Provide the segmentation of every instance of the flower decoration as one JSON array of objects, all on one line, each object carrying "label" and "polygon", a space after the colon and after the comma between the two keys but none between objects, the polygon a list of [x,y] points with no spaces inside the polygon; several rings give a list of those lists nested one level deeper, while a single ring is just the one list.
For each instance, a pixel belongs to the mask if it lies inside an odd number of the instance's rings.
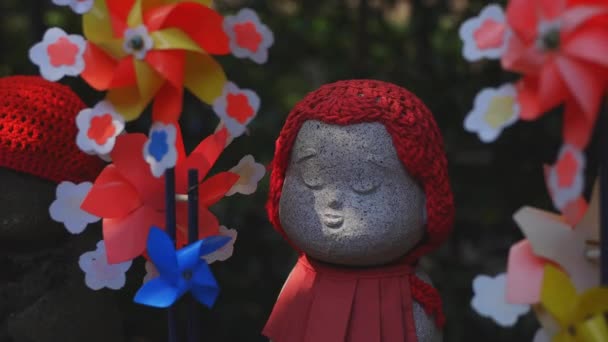
[{"label": "flower decoration", "polygon": [[134,301],[137,303],[160,308],[165,308],[170,306],[186,293],[191,292],[195,299],[208,307],[212,307],[219,293],[219,287],[208,265],[201,257],[217,250],[231,240],[227,237],[215,236],[200,240],[177,251],[172,240],[159,228],[151,227],[147,243],[148,254],[159,272],[159,276],[145,283],[137,292]]},{"label": "flower decoration", "polygon": [[465,129],[470,132],[475,132],[483,142],[488,143],[494,141],[501,134],[502,130],[513,124],[518,120],[520,109],[515,89],[512,84],[505,84],[498,88],[486,88],[479,92],[475,98],[473,110],[467,116],[464,123]]},{"label": "flower decoration", "polygon": [[494,4],[490,4],[483,8],[479,16],[468,19],[461,26],[459,30],[459,35],[464,44],[462,52],[465,59],[469,61],[476,61],[483,58],[496,59],[501,57],[505,50],[509,32],[508,28],[505,22],[505,16],[501,6]]},{"label": "flower decoration", "polygon": [[44,35],[43,40],[34,45],[29,51],[29,58],[31,62],[38,66],[41,76],[50,81],[57,81],[61,79],[65,76],[77,76],[81,74],[85,68],[85,62],[83,55],[86,49],[86,43],[84,38],[79,35],[69,35],[60,28],[54,27],[47,30]]},{"label": "flower decoration", "polygon": [[236,193],[247,195],[253,194],[257,189],[257,184],[265,176],[266,168],[261,164],[256,162],[252,155],[247,155],[241,159],[237,165],[230,170],[232,172],[239,175],[239,180],[225,196],[231,196]]},{"label": "flower decoration", "polygon": [[161,123],[154,123],[151,128],[148,141],[144,144],[144,157],[147,163],[150,165],[152,174],[156,177],[160,177],[164,174],[165,170],[174,167],[177,161],[177,151],[175,146],[176,138],[176,128],[174,124],[165,125]]},{"label": "flower decoration", "polygon": [[565,103],[564,126],[564,137],[566,142],[583,149],[587,144],[606,88],[608,77],[608,61],[605,57],[607,51],[605,42],[608,38],[608,27],[604,25],[608,8],[579,2],[549,1],[510,0],[506,11],[507,21],[513,32],[509,38],[506,50],[502,57],[502,64],[505,69],[524,74],[517,86],[522,107],[520,115],[523,120],[535,120],[547,111],[560,104]]},{"label": "flower decoration", "polygon": [[599,266],[589,256],[589,252],[595,249],[599,243],[599,188],[596,184],[592,198],[585,215],[576,226],[572,227],[561,216],[530,207],[525,207],[521,209],[514,215],[514,219],[528,240],[535,255],[551,261],[557,264],[567,273],[578,290],[582,291],[599,285]]},{"label": "flower decoration", "polygon": [[56,190],[56,198],[49,207],[49,211],[51,218],[55,221],[63,223],[68,231],[73,234],[78,234],[84,231],[88,224],[99,221],[99,217],[90,214],[82,210],[80,206],[93,185],[89,182],[85,182],[78,184],[66,181],[59,184]]},{"label": "flower decoration", "polygon": [[142,283],[144,284],[155,278],[159,276],[159,273],[157,269],[151,261],[147,260],[145,263],[145,268],[146,274],[143,279]]},{"label": "flower decoration", "polygon": [[504,273],[494,277],[490,277],[485,275],[480,275],[475,278],[473,282],[474,296],[471,302],[471,306],[476,312],[482,316],[491,318],[498,324],[505,327],[512,326],[516,323],[519,316],[527,313],[530,308],[528,305],[512,304],[507,303],[505,299],[506,277]]},{"label": "flower decoration", "polygon": [[76,123],[78,127],[78,133],[76,141],[79,148],[86,153],[91,154],[108,155],[114,146],[117,136],[122,133],[125,127],[124,119],[115,110],[111,103],[107,101],[100,101],[92,108],[88,108],[81,111],[76,118]]},{"label": "flower decoration", "polygon": [[227,16],[224,21],[223,27],[230,40],[229,43],[232,54],[238,58],[249,58],[259,64],[263,64],[267,62],[268,56],[268,49],[274,44],[274,36],[271,30],[261,22],[256,12],[247,8],[243,8],[234,16]]},{"label": "flower decoration", "polygon": [[117,264],[109,264],[107,260],[104,241],[99,241],[97,244],[97,249],[94,251],[87,252],[81,255],[79,261],[79,266],[85,273],[85,282],[88,287],[94,290],[99,290],[103,288],[107,288],[117,290],[123,288],[126,282],[126,276],[125,274],[131,266],[132,262],[128,261]]},{"label": "flower decoration", "polygon": [[53,3],[60,6],[69,6],[72,10],[73,11],[78,14],[83,14],[91,10],[92,7],[95,0],[52,0]]},{"label": "flower decoration", "polygon": [[564,210],[568,204],[580,198],[582,194],[584,186],[584,172],[586,164],[586,159],[583,153],[577,148],[571,145],[566,144],[561,148],[556,164],[547,168],[546,177],[546,182],[554,204],[559,210]]},{"label": "flower decoration", "polygon": [[136,119],[153,99],[152,116],[154,122],[175,123],[181,113],[183,92],[185,87],[200,100],[210,104],[220,95],[226,79],[224,72],[211,55],[223,55],[229,53],[228,38],[222,29],[223,17],[207,6],[208,1],[199,1],[108,0],[95,2],[92,10],[83,16],[83,29],[88,42],[85,58],[87,66],[81,76],[96,90],[108,91],[107,98],[127,122]]},{"label": "flower decoration", "polygon": [[[85,211],[103,218],[103,234],[110,263],[117,263],[132,259],[144,253],[148,232],[152,226],[165,227],[165,204],[164,177],[157,178],[152,173],[148,163],[142,157],[142,152],[148,139],[142,134],[125,134],[118,137],[114,148],[111,153],[113,164],[108,165],[97,178],[91,190],[81,206]],[[197,168],[201,181],[205,178],[225,147],[227,132],[225,129],[206,138],[186,157],[179,129],[176,138],[177,161],[175,169],[177,194],[187,194],[188,186],[187,174],[189,169]],[[219,222],[208,208],[223,198],[238,180],[239,176],[230,172],[221,172],[199,183],[199,238],[218,234]],[[187,202],[178,202],[176,215],[177,225],[177,242],[180,247],[187,241]]]},{"label": "flower decoration", "polygon": [[232,137],[235,138],[241,135],[245,132],[247,126],[256,116],[260,106],[260,99],[254,91],[247,89],[241,89],[232,82],[227,82],[224,88],[221,96],[217,98],[213,104],[213,108],[216,114],[220,118]]},{"label": "flower decoration", "polygon": [[216,261],[225,261],[229,259],[232,255],[234,250],[234,244],[237,238],[238,232],[234,229],[229,229],[224,226],[220,226],[219,231],[219,236],[224,236],[230,239],[224,246],[212,253],[203,256],[203,259],[209,264],[210,264]]},{"label": "flower decoration", "polygon": [[124,52],[128,54],[133,55],[136,59],[141,60],[145,59],[147,54],[154,46],[154,42],[149,34],[146,25],[141,25],[134,28],[127,28],[124,34],[123,47]]},{"label": "flower decoration", "polygon": [[608,289],[598,287],[590,289],[579,295],[567,275],[554,266],[548,265],[545,270],[541,294],[541,302],[544,308],[555,320],[561,329],[553,338],[553,341],[575,342],[580,341],[598,342],[608,340],[608,326],[605,315],[608,310]]}]

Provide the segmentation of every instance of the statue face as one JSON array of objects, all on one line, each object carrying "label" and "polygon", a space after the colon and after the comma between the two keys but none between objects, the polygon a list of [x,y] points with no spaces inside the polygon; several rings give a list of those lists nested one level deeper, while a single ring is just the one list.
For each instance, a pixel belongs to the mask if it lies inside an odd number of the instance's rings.
[{"label": "statue face", "polygon": [[306,121],[299,132],[292,150],[280,201],[280,221],[290,240],[304,252],[316,259],[330,263],[357,266],[378,265],[392,261],[404,255],[422,239],[425,231],[425,200],[423,190],[408,174],[398,157],[391,138],[382,123],[366,123],[344,126],[326,124],[318,121]]}]

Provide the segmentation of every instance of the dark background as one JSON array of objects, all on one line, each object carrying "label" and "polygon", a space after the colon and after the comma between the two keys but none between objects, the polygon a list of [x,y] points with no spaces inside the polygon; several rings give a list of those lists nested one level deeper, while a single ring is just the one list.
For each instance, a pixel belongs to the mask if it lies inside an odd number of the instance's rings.
[{"label": "dark background", "polygon": [[[492,275],[505,271],[509,246],[523,237],[510,217],[520,207],[526,204],[553,211],[544,186],[542,164],[553,162],[560,144],[561,113],[553,113],[536,122],[519,123],[505,131],[495,144],[481,144],[476,135],[465,132],[463,122],[477,92],[484,87],[495,87],[518,77],[501,71],[498,61],[467,62],[462,58],[458,28],[463,20],[478,13],[487,2],[462,0],[332,0],[319,1],[287,0],[260,1],[227,0],[215,2],[221,14],[231,14],[243,7],[253,7],[275,34],[275,45],[271,48],[269,62],[262,66],[230,56],[219,58],[229,78],[240,86],[256,90],[262,98],[262,107],[247,136],[241,137],[226,150],[216,170],[231,168],[244,154],[253,154],[258,161],[267,164],[272,158],[275,139],[290,108],[307,93],[326,83],[341,79],[371,78],[389,81],[408,88],[422,98],[433,112],[444,135],[457,211],[454,233],[448,243],[422,262],[442,294],[447,320],[445,341],[530,341],[537,327],[534,317],[528,313],[514,328],[504,329],[474,313],[470,307],[472,278],[481,273]],[[265,177],[254,196],[234,195],[212,208],[224,225],[239,231],[233,258],[212,267],[223,291],[212,311],[202,310],[201,326],[206,341],[263,341],[260,332],[296,256],[269,224],[264,210],[268,181]],[[80,18],[65,8],[54,7],[49,1],[23,0],[2,0],[0,7],[0,75],[38,73],[27,57],[28,48],[40,39],[48,26],[59,26],[72,33],[80,33]],[[140,285],[144,273],[141,259],[130,269],[127,288],[112,294],[120,304],[126,341],[165,341],[165,312],[131,304],[131,298]],[[187,96],[182,121],[188,148],[192,148],[216,127],[217,121],[210,108]],[[91,106],[101,97],[77,78],[61,80],[76,89]],[[148,123],[145,118],[130,125],[129,131],[147,131]],[[100,225],[93,225],[86,234],[95,235],[88,250],[92,250],[100,234]],[[595,158],[589,159],[589,169],[594,170]],[[38,322],[31,322],[33,330]]]}]

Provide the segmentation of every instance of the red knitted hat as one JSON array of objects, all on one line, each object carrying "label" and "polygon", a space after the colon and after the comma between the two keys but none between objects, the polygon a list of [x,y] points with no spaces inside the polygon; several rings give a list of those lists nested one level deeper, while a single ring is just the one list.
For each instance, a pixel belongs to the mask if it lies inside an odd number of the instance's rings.
[{"label": "red knitted hat", "polygon": [[103,163],[98,157],[88,155],[80,151],[76,144],[77,128],[75,121],[76,115],[86,107],[80,98],[68,87],[33,76],[13,76],[0,79],[0,166],[56,182],[67,181],[78,182],[94,180],[103,167]]},{"label": "red knitted hat", "polygon": [[447,172],[447,162],[443,146],[443,139],[431,113],[421,100],[410,92],[393,84],[371,80],[348,80],[325,85],[308,95],[296,105],[289,115],[277,141],[271,176],[269,197],[267,209],[271,223],[285,237],[279,218],[279,203],[286,170],[289,163],[291,150],[299,130],[303,123],[308,120],[317,120],[329,124],[346,125],[367,122],[379,122],[383,124],[392,138],[397,154],[410,175],[419,182],[426,195],[427,220],[427,236],[425,241],[408,254],[408,258],[413,261],[439,246],[447,237],[452,227],[454,216],[454,203]]}]

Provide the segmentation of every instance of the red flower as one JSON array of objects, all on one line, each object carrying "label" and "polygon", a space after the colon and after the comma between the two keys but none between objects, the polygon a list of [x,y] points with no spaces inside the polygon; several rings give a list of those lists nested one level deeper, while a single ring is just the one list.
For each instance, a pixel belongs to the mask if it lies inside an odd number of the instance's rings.
[{"label": "red flower", "polygon": [[598,6],[599,1],[510,0],[507,10],[507,21],[513,32],[509,40],[502,62],[503,68],[525,74],[518,84],[518,100],[522,107],[520,117],[525,120],[535,120],[545,112],[561,104],[565,104],[564,138],[566,142],[582,148],[587,144],[606,88],[608,76],[608,7],[603,0],[604,7]]},{"label": "red flower", "polygon": [[[144,134],[126,134],[116,138],[116,145],[111,153],[113,163],[105,168],[99,176],[81,206],[83,210],[103,218],[103,234],[109,263],[118,263],[133,259],[144,252],[148,233],[152,226],[165,227],[165,204],[164,177],[158,178],[153,176],[148,165],[140,155],[147,138]],[[176,193],[187,194],[187,170],[194,168],[198,169],[201,181],[206,176],[226,145],[227,131],[223,129],[207,138],[186,158],[181,137],[177,140],[178,159],[176,170]],[[239,175],[229,172],[221,172],[199,184],[199,238],[218,234],[219,222],[208,208],[220,200],[233,186],[239,179]],[[187,203],[178,201],[176,214],[177,224],[177,242],[180,246],[187,243]]]}]

